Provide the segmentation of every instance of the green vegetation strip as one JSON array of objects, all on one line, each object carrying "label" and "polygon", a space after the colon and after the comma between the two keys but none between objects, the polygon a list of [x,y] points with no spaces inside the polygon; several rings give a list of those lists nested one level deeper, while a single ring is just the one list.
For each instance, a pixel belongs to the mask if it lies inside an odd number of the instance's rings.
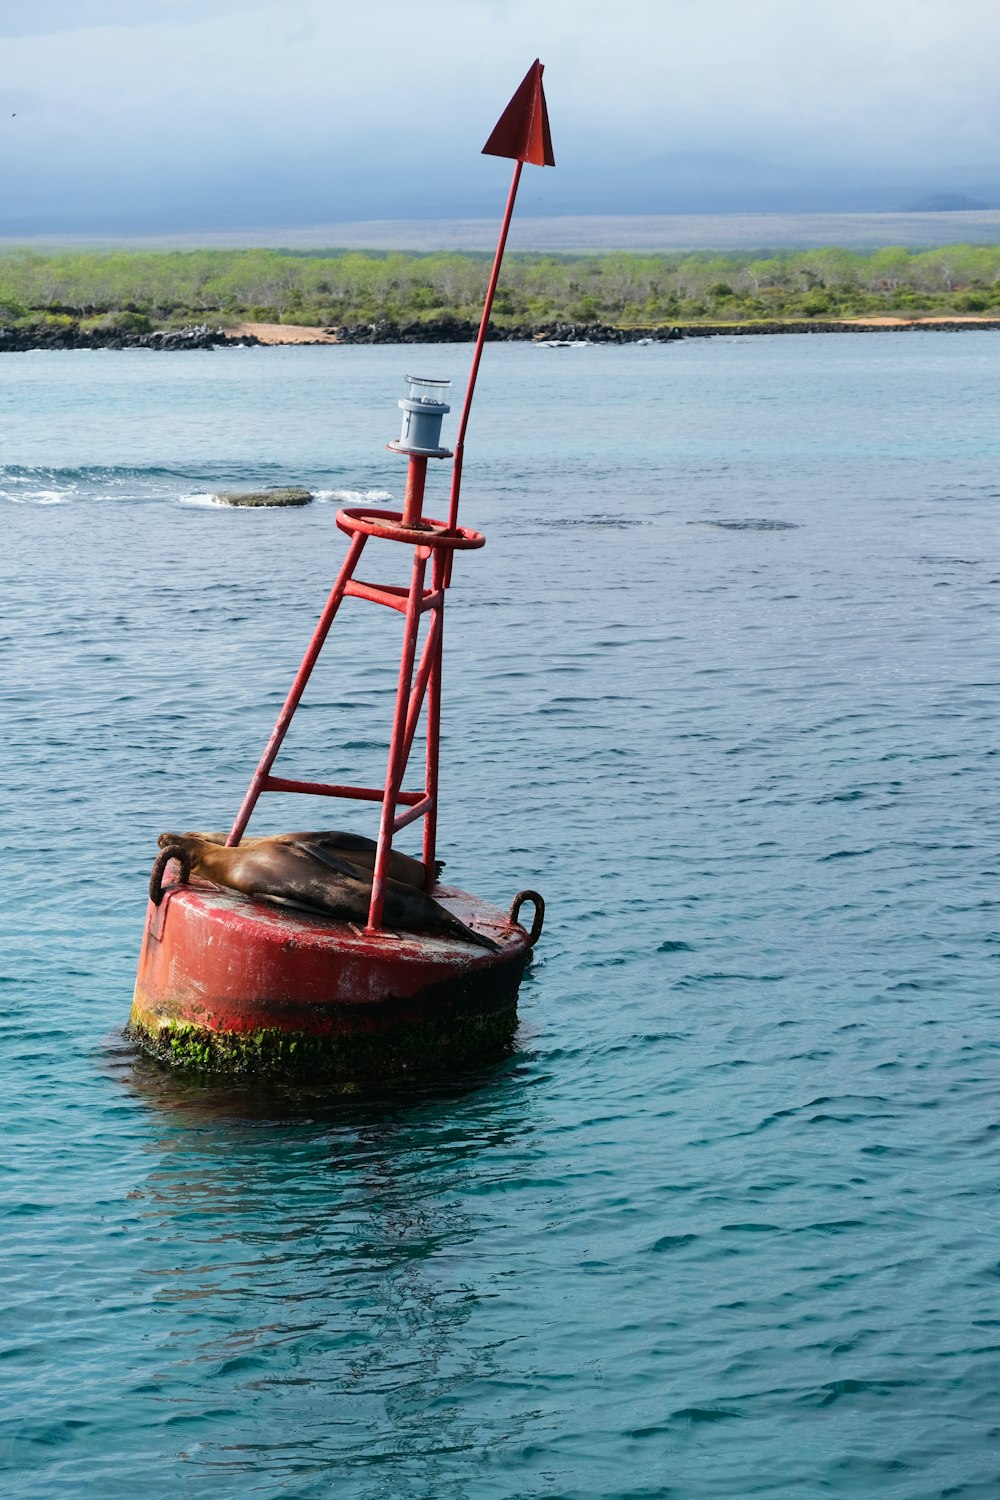
[{"label": "green vegetation strip", "polygon": [[[488,255],[264,251],[42,252],[26,248],[0,252],[0,327],[62,326],[126,334],[209,319],[216,323],[251,321],[335,327],[389,320],[477,319],[490,265]],[[622,327],[721,322],[740,324],[796,319],[823,320],[877,316],[1000,315],[1000,246],[957,245],[920,252],[890,246],[868,253],[831,248],[792,253],[508,255],[494,310],[497,327],[543,327],[557,321]]]}]

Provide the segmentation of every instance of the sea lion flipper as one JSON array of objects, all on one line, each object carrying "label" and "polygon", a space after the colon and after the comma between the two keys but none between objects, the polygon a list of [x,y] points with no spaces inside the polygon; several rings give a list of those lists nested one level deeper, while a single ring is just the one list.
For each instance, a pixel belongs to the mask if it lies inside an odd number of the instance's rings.
[{"label": "sea lion flipper", "polygon": [[378,847],[376,841],[366,836],[339,830],[331,830],[309,835],[310,842],[315,843],[320,841],[348,851],[365,852],[374,853]]},{"label": "sea lion flipper", "polygon": [[365,883],[363,873],[348,861],[340,858],[326,850],[314,844],[301,841],[290,841],[289,847],[303,852],[320,863],[342,875]]},{"label": "sea lion flipper", "polygon": [[321,916],[329,916],[329,909],[325,906],[316,903],[312,903],[305,899],[298,899],[278,894],[261,892],[255,899],[263,900],[271,904],[275,904],[287,909],[301,911],[311,915]]},{"label": "sea lion flipper", "polygon": [[[499,951],[500,945],[490,938],[470,928],[434,899],[401,882],[389,879],[385,913],[391,926],[395,920],[403,930],[413,930],[450,936],[493,951]],[[311,843],[299,841],[293,846],[340,874],[358,881],[367,890],[371,890],[371,878],[368,872],[360,870],[329,852]]]},{"label": "sea lion flipper", "polygon": [[[500,952],[501,945],[484,934],[480,933],[469,927],[450,913],[444,913],[450,919],[445,925],[446,934],[480,947],[484,947],[491,951]],[[438,907],[443,913],[444,908]]]}]

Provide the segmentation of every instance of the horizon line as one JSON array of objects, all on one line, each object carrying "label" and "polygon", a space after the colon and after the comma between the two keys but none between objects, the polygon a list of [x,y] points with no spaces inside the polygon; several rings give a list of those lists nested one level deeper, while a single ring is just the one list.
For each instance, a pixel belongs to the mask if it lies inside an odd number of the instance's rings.
[{"label": "horizon line", "polygon": [[[841,246],[845,248],[897,244],[910,247],[1000,242],[1000,209],[842,212],[622,215],[521,215],[511,228],[510,249],[528,252],[729,250]],[[0,236],[0,249],[202,249],[491,251],[497,230],[494,217],[431,219],[408,218],[346,221],[315,225],[179,230],[144,233],[70,231]]]}]

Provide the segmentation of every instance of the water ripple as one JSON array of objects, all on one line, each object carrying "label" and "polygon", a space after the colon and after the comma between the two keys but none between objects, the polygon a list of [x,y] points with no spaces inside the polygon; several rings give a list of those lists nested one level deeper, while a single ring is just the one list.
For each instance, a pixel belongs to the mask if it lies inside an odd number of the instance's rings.
[{"label": "water ripple", "polygon": [[[166,1075],[122,1043],[155,835],[168,826],[224,826],[239,801],[343,553],[332,506],[399,491],[402,471],[382,451],[403,354],[396,349],[240,351],[144,363],[53,354],[0,366],[8,406],[1,688],[7,733],[0,1036],[8,1114],[0,1179],[4,1500],[123,1500],[139,1484],[158,1496],[630,1498],[995,1495],[997,1486],[997,964],[996,745],[996,377],[1000,347],[982,334],[707,341],[650,349],[597,350],[540,378],[533,351],[497,345],[466,466],[466,516],[490,544],[456,564],[447,637],[441,849],[454,880],[499,901],[537,885],[551,906],[513,1054],[495,1069],[420,1081],[399,1092],[213,1085]],[[383,752],[399,624],[345,606],[282,756],[289,775],[364,781]],[[332,503],[258,515],[177,503],[183,494],[304,483]],[[261,816],[273,828],[300,824],[298,804],[279,796]],[[442,348],[441,369],[465,369],[469,350]],[[388,545],[371,576],[400,567]]]}]

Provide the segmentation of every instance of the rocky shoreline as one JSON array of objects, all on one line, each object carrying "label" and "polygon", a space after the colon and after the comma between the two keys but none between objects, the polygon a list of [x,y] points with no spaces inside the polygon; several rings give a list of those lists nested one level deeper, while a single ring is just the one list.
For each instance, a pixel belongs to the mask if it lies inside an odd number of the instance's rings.
[{"label": "rocky shoreline", "polygon": [[[970,328],[1000,329],[1000,320],[978,318],[933,319],[929,320],[809,321],[686,324],[682,326],[620,327],[598,324],[557,323],[544,325],[489,328],[487,341],[541,342],[548,341],[616,345],[673,342],[688,338],[773,334],[856,333],[926,329],[937,331],[962,331]],[[397,324],[389,321],[329,330],[337,335],[337,342],[347,344],[473,342],[479,325],[461,319],[443,319],[422,323]]]},{"label": "rocky shoreline", "polygon": [[[488,342],[586,342],[594,344],[627,344],[641,341],[672,342],[684,337],[684,332],[676,327],[624,328],[598,324],[577,324],[558,322],[553,324],[497,326],[491,324],[487,333]],[[470,320],[447,317],[422,322],[414,321],[399,323],[387,320],[331,329],[341,344],[450,343],[474,342],[480,325]]]},{"label": "rocky shoreline", "polygon": [[53,326],[39,325],[17,328],[0,328],[0,352],[26,352],[39,350],[90,349],[159,349],[163,350],[206,349],[249,341],[228,338],[221,329],[198,325],[176,330],[160,330],[148,333],[127,333],[106,329],[86,330],[75,324]]},{"label": "rocky shoreline", "polygon": [[[981,318],[938,318],[931,320],[800,321],[619,328],[612,325],[561,323],[530,326],[490,327],[487,338],[491,342],[547,342],[613,345],[674,342],[685,338],[826,333],[909,332],[918,329],[947,332],[1000,329],[1000,320]],[[231,332],[202,323],[179,329],[132,333],[111,329],[83,329],[76,323],[0,329],[0,353],[43,350],[92,349],[206,350],[221,347],[285,345],[275,336],[261,338],[248,331]],[[427,321],[395,322],[383,319],[372,323],[316,328],[316,340],[309,339],[310,329],[296,328],[287,343],[360,345],[469,343],[475,340],[479,325],[469,320],[448,317]]]}]

